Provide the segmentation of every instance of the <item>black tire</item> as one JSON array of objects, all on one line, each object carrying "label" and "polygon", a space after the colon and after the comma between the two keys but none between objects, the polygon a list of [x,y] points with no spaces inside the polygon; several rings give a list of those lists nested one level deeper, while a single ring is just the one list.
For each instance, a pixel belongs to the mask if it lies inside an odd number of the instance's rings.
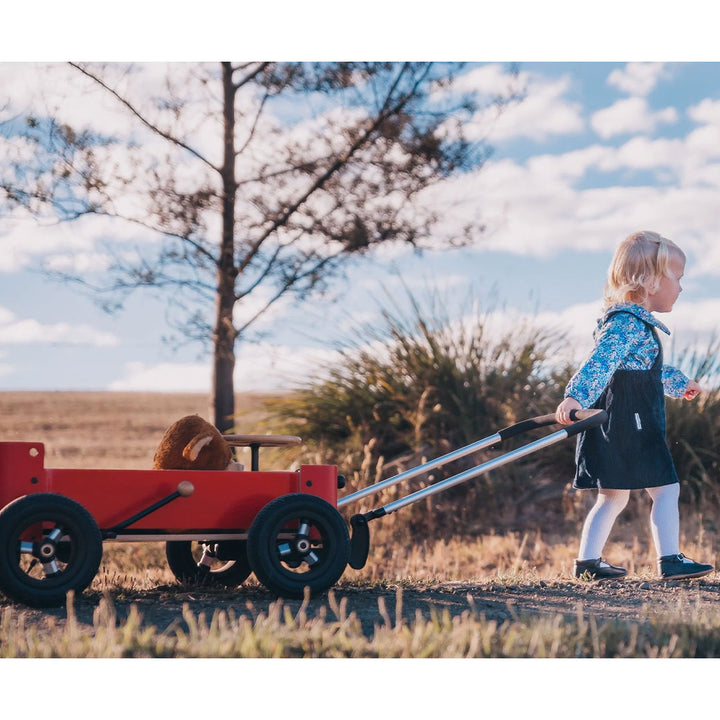
[{"label": "black tire", "polygon": [[0,513],[0,589],[10,599],[35,607],[52,607],[64,604],[67,592],[73,589],[78,595],[90,584],[97,573],[102,557],[102,536],[94,519],[82,505],[62,495],[50,493],[39,493],[19,498],[7,505]]},{"label": "black tire", "polygon": [[258,513],[249,530],[247,545],[250,565],[259,581],[278,596],[292,598],[303,598],[305,586],[310,588],[311,595],[321,594],[333,586],[342,575],[348,563],[350,551],[350,541],[347,525],[337,509],[321,498],[301,493],[282,496],[270,502]]},{"label": "black tire", "polygon": [[[186,541],[168,541],[166,545],[166,556],[170,569],[179,581],[186,584],[193,584],[232,587],[240,586],[252,573],[247,557],[245,541],[236,541],[221,543],[206,543]],[[210,566],[198,565],[206,545],[217,556]],[[230,554],[233,559],[227,559]]]}]

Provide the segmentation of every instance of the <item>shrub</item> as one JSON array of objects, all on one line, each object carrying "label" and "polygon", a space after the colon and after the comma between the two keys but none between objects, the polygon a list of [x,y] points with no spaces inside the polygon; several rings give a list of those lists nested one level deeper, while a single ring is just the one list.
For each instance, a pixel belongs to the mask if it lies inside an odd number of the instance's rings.
[{"label": "shrub", "polygon": [[[339,362],[328,369],[326,375],[271,405],[271,412],[287,431],[307,438],[307,454],[341,466],[349,478],[348,492],[493,434],[499,429],[527,417],[554,411],[562,393],[567,369],[551,369],[564,344],[561,336],[523,322],[513,323],[511,327],[496,328],[498,315],[473,309],[460,319],[450,319],[437,295],[431,296],[428,311],[409,293],[410,313],[382,308],[383,325],[356,334],[359,343],[342,348]],[[405,508],[410,528],[424,523],[424,532],[486,528],[487,516],[493,516],[493,523],[515,516],[517,493],[526,492],[538,465],[530,461],[515,469],[513,465],[432,497],[419,509]],[[485,452],[433,471],[432,476],[385,491],[382,503],[488,459]],[[565,450],[565,460],[572,468],[572,454]]]}]

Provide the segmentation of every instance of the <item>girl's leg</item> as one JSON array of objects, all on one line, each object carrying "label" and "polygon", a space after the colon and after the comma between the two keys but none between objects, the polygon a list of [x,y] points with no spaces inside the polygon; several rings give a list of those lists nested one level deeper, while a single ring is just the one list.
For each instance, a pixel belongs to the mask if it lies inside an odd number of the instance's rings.
[{"label": "girl's leg", "polygon": [[646,489],[652,500],[652,507],[650,517],[651,533],[658,557],[679,554],[679,513],[678,504],[680,487],[678,482],[673,484]]},{"label": "girl's leg", "polygon": [[582,531],[578,556],[580,561],[600,558],[604,547],[617,517],[627,504],[630,496],[630,490],[619,490],[599,489],[597,500],[586,518]]},{"label": "girl's leg", "polygon": [[678,507],[679,491],[679,482],[670,485],[646,489],[653,501],[651,513],[651,532],[658,556],[658,573],[661,579],[677,579],[702,577],[713,571],[713,566],[709,564],[698,563],[679,553],[679,511]]}]

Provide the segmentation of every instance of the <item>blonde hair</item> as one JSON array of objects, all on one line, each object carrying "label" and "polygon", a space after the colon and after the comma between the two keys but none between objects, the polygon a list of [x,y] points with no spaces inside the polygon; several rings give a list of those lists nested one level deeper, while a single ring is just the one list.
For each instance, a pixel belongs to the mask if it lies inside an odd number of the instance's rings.
[{"label": "blonde hair", "polygon": [[670,258],[673,253],[685,262],[685,254],[675,243],[653,231],[640,231],[629,236],[618,246],[610,266],[604,291],[604,307],[621,302],[644,303],[649,293],[656,290],[662,277],[667,276]]}]

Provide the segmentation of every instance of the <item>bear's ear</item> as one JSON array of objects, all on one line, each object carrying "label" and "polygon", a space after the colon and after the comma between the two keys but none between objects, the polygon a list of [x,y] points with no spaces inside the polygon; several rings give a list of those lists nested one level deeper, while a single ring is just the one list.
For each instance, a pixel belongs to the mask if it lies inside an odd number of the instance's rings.
[{"label": "bear's ear", "polygon": [[185,447],[182,453],[183,457],[191,462],[195,462],[199,454],[202,450],[204,448],[212,442],[213,438],[213,434],[198,434]]}]

